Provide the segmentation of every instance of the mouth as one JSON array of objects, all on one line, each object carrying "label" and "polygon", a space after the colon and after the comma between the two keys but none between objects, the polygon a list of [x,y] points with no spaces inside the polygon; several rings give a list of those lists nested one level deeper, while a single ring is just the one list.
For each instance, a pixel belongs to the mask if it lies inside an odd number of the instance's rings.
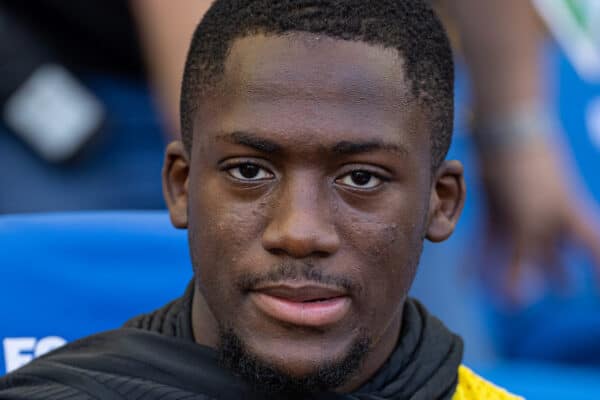
[{"label": "mouth", "polygon": [[323,327],[340,321],[349,312],[351,300],[347,292],[340,289],[309,284],[299,286],[296,281],[295,285],[287,284],[281,284],[257,288],[250,292],[250,298],[262,313],[276,320],[290,324],[308,327]]}]

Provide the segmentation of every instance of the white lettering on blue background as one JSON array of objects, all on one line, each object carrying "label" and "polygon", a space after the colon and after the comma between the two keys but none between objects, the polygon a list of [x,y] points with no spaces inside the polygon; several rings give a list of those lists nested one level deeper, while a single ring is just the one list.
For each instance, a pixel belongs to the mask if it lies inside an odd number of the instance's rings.
[{"label": "white lettering on blue background", "polygon": [[27,337],[5,338],[3,342],[4,357],[6,374],[21,367],[34,359],[43,355],[67,343],[66,339],[56,336],[49,336],[38,340],[33,337]]}]

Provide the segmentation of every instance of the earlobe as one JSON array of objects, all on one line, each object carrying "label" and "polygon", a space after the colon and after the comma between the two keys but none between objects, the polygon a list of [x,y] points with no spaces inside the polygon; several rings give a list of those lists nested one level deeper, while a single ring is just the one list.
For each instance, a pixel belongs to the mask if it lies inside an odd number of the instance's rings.
[{"label": "earlobe", "polygon": [[167,147],[162,173],[163,193],[166,204],[169,210],[170,218],[173,225],[177,228],[187,228],[188,220],[187,210],[188,198],[189,158],[182,142],[180,141],[173,141]]},{"label": "earlobe", "polygon": [[446,240],[453,232],[457,223],[463,208],[466,194],[466,189],[463,172],[463,165],[458,161],[454,160],[452,161],[445,161],[439,168],[434,179],[430,200],[428,224],[426,235],[427,239],[433,242],[440,242]]}]

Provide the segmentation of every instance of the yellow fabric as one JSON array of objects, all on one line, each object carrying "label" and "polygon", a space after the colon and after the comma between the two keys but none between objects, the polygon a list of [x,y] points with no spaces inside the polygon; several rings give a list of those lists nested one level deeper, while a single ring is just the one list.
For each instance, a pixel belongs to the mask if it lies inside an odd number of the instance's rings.
[{"label": "yellow fabric", "polygon": [[457,388],[452,400],[523,400],[522,397],[516,396],[497,386],[487,381],[476,374],[468,368],[464,366],[460,366],[459,369]]}]

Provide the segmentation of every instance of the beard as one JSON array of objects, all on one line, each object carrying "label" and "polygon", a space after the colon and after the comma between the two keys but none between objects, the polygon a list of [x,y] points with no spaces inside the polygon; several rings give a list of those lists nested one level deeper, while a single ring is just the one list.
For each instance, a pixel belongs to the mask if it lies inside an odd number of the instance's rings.
[{"label": "beard", "polygon": [[300,376],[292,376],[279,368],[260,359],[251,353],[240,338],[230,329],[221,329],[220,334],[219,359],[222,366],[242,378],[253,387],[256,392],[280,396],[287,399],[302,398],[304,394],[321,392],[332,390],[344,384],[358,371],[370,349],[371,341],[366,334],[359,336],[350,347],[347,353],[340,360],[327,362],[322,365],[316,366],[313,372]]}]

